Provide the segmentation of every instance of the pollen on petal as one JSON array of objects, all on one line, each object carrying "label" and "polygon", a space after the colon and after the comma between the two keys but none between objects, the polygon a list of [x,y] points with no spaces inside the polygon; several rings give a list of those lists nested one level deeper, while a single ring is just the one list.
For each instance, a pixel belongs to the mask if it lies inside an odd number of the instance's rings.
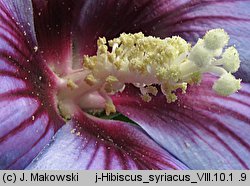
[{"label": "pollen on petal", "polygon": [[105,105],[105,107],[106,115],[110,115],[111,113],[115,113],[116,111],[116,109],[113,103],[114,102],[107,101]]}]

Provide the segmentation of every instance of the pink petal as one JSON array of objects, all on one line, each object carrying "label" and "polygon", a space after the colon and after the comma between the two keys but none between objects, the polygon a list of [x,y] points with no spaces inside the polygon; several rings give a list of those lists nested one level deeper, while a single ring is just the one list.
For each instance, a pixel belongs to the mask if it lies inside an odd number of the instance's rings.
[{"label": "pink petal", "polygon": [[64,126],[56,133],[55,137],[48,147],[42,152],[28,168],[29,169],[78,169],[185,169],[186,167],[154,142],[138,128],[123,122],[99,119],[81,113],[73,120]]},{"label": "pink petal", "polygon": [[193,169],[249,169],[250,165],[250,139],[249,135],[250,131],[250,84],[243,84],[243,88],[237,93],[229,97],[222,97],[215,94],[211,89],[214,78],[207,76],[203,81],[200,86],[196,86],[190,87],[185,95],[179,95],[179,102],[168,104],[162,94],[154,98],[150,103],[146,103],[140,100],[138,91],[134,88],[130,86],[123,94],[114,97],[114,101],[117,106],[118,111],[127,116],[138,124],[156,141],[165,148],[172,154],[189,167]]},{"label": "pink petal", "polygon": [[[21,1],[17,0],[11,1],[0,1],[0,85],[1,83],[0,91],[0,169],[24,169],[48,142],[62,122],[55,110],[54,101],[52,94],[54,83],[53,79],[48,79],[51,74],[47,68],[40,63],[40,59],[36,52],[36,43],[33,24],[32,13],[32,7],[30,1],[26,0]],[[50,85],[51,89],[47,90]]]},{"label": "pink petal", "polygon": [[65,74],[71,66],[72,60],[72,44],[71,39],[72,31],[71,33],[72,23],[73,5],[79,1],[63,0],[65,1],[58,0],[48,1],[32,0],[34,8],[34,20],[37,38],[39,46],[39,51],[45,64],[49,64],[53,68],[55,72],[61,75]]}]

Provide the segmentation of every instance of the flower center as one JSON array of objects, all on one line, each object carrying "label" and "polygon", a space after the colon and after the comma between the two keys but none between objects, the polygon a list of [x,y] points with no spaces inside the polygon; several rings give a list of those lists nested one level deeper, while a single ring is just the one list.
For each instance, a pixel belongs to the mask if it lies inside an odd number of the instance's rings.
[{"label": "flower center", "polygon": [[141,93],[141,98],[148,103],[151,99],[151,96],[155,96],[158,91],[156,85],[160,86],[162,92],[166,97],[168,103],[176,101],[177,97],[175,93],[177,89],[181,89],[184,94],[188,84],[199,84],[204,73],[212,73],[220,78],[213,85],[214,91],[223,96],[227,96],[234,93],[240,89],[240,84],[241,80],[236,78],[231,74],[237,71],[240,65],[239,55],[236,49],[232,46],[225,49],[226,45],[228,44],[229,38],[228,34],[222,29],[214,29],[207,32],[205,36],[201,39],[193,46],[181,38],[176,36],[169,38],[162,39],[150,36],[146,38],[143,33],[129,34],[121,34],[119,38],[116,38],[107,42],[105,38],[100,38],[97,42],[98,49],[96,56],[84,56],[83,63],[83,68],[72,72],[62,79],[61,87],[58,93],[58,104],[60,112],[65,119],[69,119],[76,108],[76,105],[82,109],[86,110],[91,109],[105,109],[107,115],[117,112],[110,96],[124,89],[126,83],[130,83],[139,88]]}]

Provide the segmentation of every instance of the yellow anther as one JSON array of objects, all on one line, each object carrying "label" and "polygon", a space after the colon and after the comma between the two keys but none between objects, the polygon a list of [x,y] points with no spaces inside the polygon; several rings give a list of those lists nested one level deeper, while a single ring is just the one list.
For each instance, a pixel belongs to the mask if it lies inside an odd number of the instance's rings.
[{"label": "yellow anther", "polygon": [[106,56],[108,48],[106,45],[102,45],[98,47],[98,53],[101,54],[105,54]]},{"label": "yellow anther", "polygon": [[101,37],[103,38],[99,38],[97,42],[97,44],[98,46],[105,45],[107,42],[105,37]]},{"label": "yellow anther", "polygon": [[105,87],[104,88],[107,93],[111,93],[117,91],[113,88],[115,88],[114,84],[120,81],[114,76],[108,76],[106,79]]},{"label": "yellow anther", "polygon": [[106,82],[111,83],[118,82],[118,79],[114,76],[110,75],[106,78]]},{"label": "yellow anther", "polygon": [[112,40],[109,40],[108,43],[111,48],[112,47],[116,44],[120,45],[121,41],[120,38],[116,38]]},{"label": "yellow anther", "polygon": [[169,68],[168,75],[169,76],[167,76],[170,81],[172,81],[177,82],[181,76],[179,67],[174,65],[173,65]]},{"label": "yellow anther", "polygon": [[116,111],[116,109],[114,105],[111,101],[107,101],[105,104],[105,109],[106,115],[110,115],[111,113],[115,113]]},{"label": "yellow anther", "polygon": [[117,48],[115,52],[116,55],[119,56],[121,55],[123,51],[122,48]]},{"label": "yellow anther", "polygon": [[199,72],[195,72],[190,75],[190,79],[187,83],[191,84],[191,85],[195,84],[199,84],[201,81],[201,73]]},{"label": "yellow anther", "polygon": [[136,34],[135,32],[134,37],[136,40],[144,38],[144,34],[141,32],[137,33]]},{"label": "yellow anther", "polygon": [[153,86],[147,86],[145,89],[147,92],[148,93],[153,95],[156,96],[158,92],[157,88]]},{"label": "yellow anther", "polygon": [[132,34],[123,34],[125,33],[121,34],[120,39],[121,39],[121,43],[126,46],[128,47],[132,47],[134,44],[135,39],[134,38]]},{"label": "yellow anther", "polygon": [[175,86],[177,85],[171,85],[170,83],[166,82],[162,84],[161,87],[162,92],[165,96],[167,101],[167,103],[175,102],[177,99],[177,97],[173,91],[175,91],[178,87],[179,89],[179,85],[177,88]]},{"label": "yellow anther", "polygon": [[86,76],[85,81],[88,85],[93,86],[97,81],[95,77],[94,78],[93,74],[90,74]]},{"label": "yellow anther", "polygon": [[90,57],[86,55],[85,57],[84,55],[83,62],[83,66],[88,69],[91,70],[93,70],[97,62],[97,57],[96,56]]},{"label": "yellow anther", "polygon": [[187,86],[188,84],[184,82],[184,84],[183,82],[181,87],[180,87],[182,90],[182,94],[185,94],[187,89]]},{"label": "yellow anther", "polygon": [[173,93],[168,93],[166,96],[167,103],[171,103],[176,101],[177,100],[177,96]]},{"label": "yellow anther", "polygon": [[110,63],[114,63],[115,61],[115,54],[109,53],[108,54],[108,60]]},{"label": "yellow anther", "polygon": [[67,82],[67,87],[68,87],[73,90],[79,87],[78,86],[78,85],[74,83],[75,82],[71,80],[73,79],[68,79]]},{"label": "yellow anther", "polygon": [[185,53],[189,51],[190,51],[191,47],[191,44],[187,43],[185,40],[178,36],[173,36],[171,39],[167,40],[168,44],[169,44],[175,49],[176,53],[177,56],[183,53]]},{"label": "yellow anther", "polygon": [[160,82],[161,81],[168,79],[167,78],[168,71],[166,67],[158,67],[156,70],[156,76]]},{"label": "yellow anther", "polygon": [[113,63],[117,70],[120,70],[122,66],[122,62],[119,58],[119,60],[114,61],[114,63]]},{"label": "yellow anther", "polygon": [[66,104],[61,101],[59,101],[58,104],[58,109],[60,113],[60,114],[66,122],[67,120],[71,119],[71,115],[72,117],[71,112],[71,111],[69,107],[67,107],[67,104]]},{"label": "yellow anther", "polygon": [[143,63],[143,61],[137,58],[134,58],[133,60],[132,58],[129,64],[129,70],[131,71],[138,72],[142,74],[144,74],[147,70],[147,64]]},{"label": "yellow anther", "polygon": [[173,86],[173,90],[176,90],[180,88],[181,89],[183,94],[187,93],[186,92],[187,87],[187,83],[185,82],[183,83],[176,84]]},{"label": "yellow anther", "polygon": [[143,94],[145,95],[141,95],[142,100],[146,102],[150,102],[152,98],[150,98],[152,97],[147,94]]}]

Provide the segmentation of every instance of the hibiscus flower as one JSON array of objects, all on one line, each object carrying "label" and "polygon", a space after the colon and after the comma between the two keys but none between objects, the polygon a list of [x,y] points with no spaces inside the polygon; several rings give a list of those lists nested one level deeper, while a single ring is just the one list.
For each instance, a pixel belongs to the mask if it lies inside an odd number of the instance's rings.
[{"label": "hibiscus flower", "polygon": [[[250,165],[250,63],[249,41],[250,23],[250,1],[198,0],[182,0],[178,1],[168,0],[153,1],[149,0],[136,1],[94,0],[0,0],[0,159],[0,169],[249,169]],[[104,104],[103,99],[97,92],[85,93],[84,100],[67,93],[65,86],[73,89],[79,86],[75,82],[83,80],[86,75],[82,69],[82,62],[85,55],[92,56],[96,55],[98,38],[105,36],[108,40],[118,37],[122,33],[135,33],[142,32],[146,35],[150,35],[163,38],[174,36],[180,36],[193,44],[209,30],[214,28],[223,28],[231,37],[229,45],[235,45],[241,57],[241,66],[235,77],[242,79],[241,88],[238,92],[229,96],[220,96],[213,91],[213,87],[216,77],[209,75],[204,75],[199,86],[193,85],[189,86],[184,95],[177,91],[178,100],[174,102],[168,103],[164,94],[160,92],[148,102],[142,101],[140,90],[133,85],[127,85],[124,91],[112,95],[111,100],[118,112],[109,116],[98,115],[92,109]],[[71,103],[72,99],[58,99],[62,97],[77,98]],[[77,100],[78,106],[73,105]]]}]

